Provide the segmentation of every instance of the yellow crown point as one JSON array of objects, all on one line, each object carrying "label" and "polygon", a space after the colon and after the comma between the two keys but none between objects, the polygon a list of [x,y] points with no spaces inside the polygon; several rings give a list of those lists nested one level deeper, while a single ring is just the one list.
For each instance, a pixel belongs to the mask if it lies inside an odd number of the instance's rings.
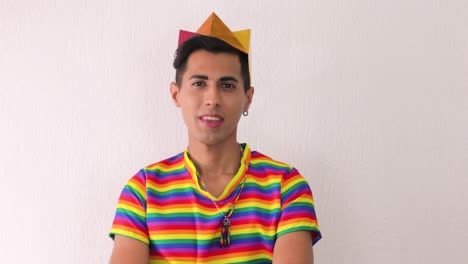
[{"label": "yellow crown point", "polygon": [[246,51],[247,55],[249,53],[250,41],[250,29],[247,29],[245,30],[233,32],[234,34],[237,38]]}]

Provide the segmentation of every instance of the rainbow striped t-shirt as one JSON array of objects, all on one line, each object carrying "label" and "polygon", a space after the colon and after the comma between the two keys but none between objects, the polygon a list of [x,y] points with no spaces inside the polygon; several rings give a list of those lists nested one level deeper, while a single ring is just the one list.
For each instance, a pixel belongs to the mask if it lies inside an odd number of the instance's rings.
[{"label": "rainbow striped t-shirt", "polygon": [[[168,159],[143,168],[128,181],[121,194],[110,234],[112,238],[117,234],[130,237],[146,243],[150,248],[150,263],[271,263],[274,245],[277,238],[286,233],[297,231],[311,231],[313,245],[322,237],[317,222],[312,193],[308,184],[296,169],[284,163],[276,161],[256,151],[251,151],[246,144],[242,144],[243,152],[239,170],[228,184],[224,192],[218,197],[214,197],[200,186],[195,168],[186,151]],[[219,247],[220,234],[225,213],[231,208],[245,179],[244,185],[231,216],[230,233],[231,243],[230,247]]]}]

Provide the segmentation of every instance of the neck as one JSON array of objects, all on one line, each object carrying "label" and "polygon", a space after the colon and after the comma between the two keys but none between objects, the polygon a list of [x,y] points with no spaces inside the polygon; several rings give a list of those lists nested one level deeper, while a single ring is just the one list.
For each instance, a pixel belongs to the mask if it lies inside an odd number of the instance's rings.
[{"label": "neck", "polygon": [[228,176],[232,177],[237,171],[239,167],[241,158],[240,147],[237,142],[234,141],[229,143],[217,145],[209,145],[198,143],[190,143],[189,148],[190,156],[192,160],[197,168],[198,173],[206,179],[217,177],[216,178]]}]

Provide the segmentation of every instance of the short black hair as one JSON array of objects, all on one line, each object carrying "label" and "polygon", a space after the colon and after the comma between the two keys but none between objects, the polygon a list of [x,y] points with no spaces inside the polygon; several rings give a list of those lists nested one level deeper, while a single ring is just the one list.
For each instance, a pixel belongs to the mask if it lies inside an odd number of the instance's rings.
[{"label": "short black hair", "polygon": [[194,52],[198,50],[205,50],[212,53],[228,53],[237,55],[239,59],[241,67],[241,74],[243,79],[244,85],[244,91],[247,91],[250,87],[250,77],[249,70],[248,55],[241,51],[233,47],[224,41],[217,38],[206,36],[201,35],[197,35],[192,37],[181,44],[176,51],[173,66],[176,70],[175,81],[180,88],[182,80],[182,75],[185,73],[187,61],[190,55]]}]

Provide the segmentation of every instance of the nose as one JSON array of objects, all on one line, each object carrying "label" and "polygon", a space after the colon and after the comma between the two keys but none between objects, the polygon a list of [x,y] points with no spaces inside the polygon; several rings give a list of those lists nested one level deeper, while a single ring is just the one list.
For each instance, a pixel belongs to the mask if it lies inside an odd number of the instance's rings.
[{"label": "nose", "polygon": [[218,107],[221,106],[221,97],[220,92],[217,86],[215,85],[209,85],[205,91],[205,104],[208,106]]}]

